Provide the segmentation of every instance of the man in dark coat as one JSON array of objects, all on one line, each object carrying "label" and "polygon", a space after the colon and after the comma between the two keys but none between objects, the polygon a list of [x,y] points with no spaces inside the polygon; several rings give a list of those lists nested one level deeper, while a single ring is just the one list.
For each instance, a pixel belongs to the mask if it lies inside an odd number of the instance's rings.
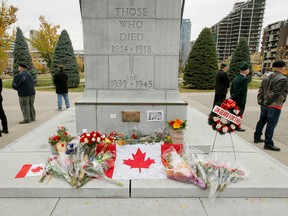
[{"label": "man in dark coat", "polygon": [[20,107],[23,115],[24,120],[19,122],[21,124],[30,123],[30,121],[35,121],[36,119],[36,114],[34,106],[35,94],[34,83],[32,75],[27,71],[27,66],[24,64],[20,63],[18,68],[19,72],[14,78],[13,81],[12,85],[13,89],[17,90],[19,98]]},{"label": "man in dark coat", "polygon": [[[230,91],[231,99],[233,99],[236,103],[240,110],[240,115],[242,116],[244,113],[246,103],[248,87],[248,83],[247,74],[249,74],[249,67],[247,63],[245,61],[244,63],[240,68],[240,74],[237,76],[235,78],[232,83],[232,85]],[[236,128],[237,131],[241,131],[243,132],[246,130],[241,128]]]},{"label": "man in dark coat", "polygon": [[215,94],[214,98],[213,107],[217,104],[220,104],[226,99],[227,91],[230,85],[228,75],[227,77],[227,72],[228,68],[227,65],[222,63],[220,67],[220,71],[218,72],[217,73],[215,79]]},{"label": "man in dark coat", "polygon": [[[275,146],[273,139],[274,131],[277,125],[284,103],[286,100],[288,92],[288,83],[286,75],[287,75],[285,70],[286,62],[280,60],[273,63],[273,67],[274,73],[266,77],[262,80],[261,85],[258,92],[257,99],[261,109],[260,119],[257,123],[256,128],[254,135],[254,143],[258,143],[265,142],[264,149],[269,150],[276,151],[280,151],[280,148]],[[266,124],[265,136],[265,140],[261,139],[263,129]]]},{"label": "man in dark coat", "polygon": [[63,65],[59,65],[58,68],[58,72],[54,75],[54,79],[53,79],[56,89],[57,98],[58,108],[59,111],[62,111],[62,96],[64,99],[66,108],[68,109],[70,106],[68,94],[68,77],[66,73],[64,71]]}]

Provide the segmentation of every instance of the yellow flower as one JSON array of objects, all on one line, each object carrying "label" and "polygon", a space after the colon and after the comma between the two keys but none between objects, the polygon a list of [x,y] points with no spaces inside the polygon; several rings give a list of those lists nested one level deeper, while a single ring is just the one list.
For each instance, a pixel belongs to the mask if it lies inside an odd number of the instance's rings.
[{"label": "yellow flower", "polygon": [[176,121],[173,125],[173,128],[177,129],[180,128],[181,125],[177,122]]}]

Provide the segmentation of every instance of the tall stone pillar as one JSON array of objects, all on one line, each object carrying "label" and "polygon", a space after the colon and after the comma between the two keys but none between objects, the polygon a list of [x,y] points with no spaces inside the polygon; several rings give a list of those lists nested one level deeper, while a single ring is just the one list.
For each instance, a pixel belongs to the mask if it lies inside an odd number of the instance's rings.
[{"label": "tall stone pillar", "polygon": [[181,100],[178,89],[178,68],[181,12],[181,0],[80,0],[83,27],[84,41],[85,71],[85,90],[81,100],[76,103],[76,123],[78,133],[84,128],[91,130],[96,130],[107,133],[114,130],[127,134],[136,126],[143,134],[152,133],[157,129],[164,127],[167,121],[174,118],[187,119],[187,103]]}]

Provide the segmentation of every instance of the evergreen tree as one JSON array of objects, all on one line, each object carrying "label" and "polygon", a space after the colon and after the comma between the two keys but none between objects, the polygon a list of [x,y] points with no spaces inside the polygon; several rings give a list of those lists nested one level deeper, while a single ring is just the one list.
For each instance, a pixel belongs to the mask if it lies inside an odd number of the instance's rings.
[{"label": "evergreen tree", "polygon": [[22,31],[18,26],[16,33],[15,48],[14,46],[13,55],[14,58],[13,63],[13,71],[14,75],[18,73],[18,69],[19,63],[23,63],[23,64],[27,65],[27,70],[33,77],[35,84],[37,80],[37,72],[34,67],[29,51],[27,43],[25,38],[23,35]]},{"label": "evergreen tree", "polygon": [[[231,61],[229,66],[228,75],[230,81],[233,81],[236,76],[240,73],[240,68],[246,61],[249,66],[250,72],[250,75],[252,73],[250,58],[250,53],[248,44],[246,39],[244,38],[240,38],[239,42],[236,48],[233,53]],[[250,82],[252,78],[251,75],[246,76]]]},{"label": "evergreen tree", "polygon": [[61,34],[57,43],[53,57],[53,60],[51,66],[51,70],[52,80],[54,77],[55,73],[57,73],[59,64],[63,65],[64,69],[64,70],[68,76],[68,87],[71,88],[76,88],[79,86],[80,78],[75,56],[74,57],[74,52],[70,38],[67,31],[63,30]]},{"label": "evergreen tree", "polygon": [[213,89],[215,86],[215,74],[218,69],[216,49],[212,34],[209,28],[204,28],[198,37],[191,51],[190,52],[188,60],[184,70],[184,85],[192,88],[201,89]]}]

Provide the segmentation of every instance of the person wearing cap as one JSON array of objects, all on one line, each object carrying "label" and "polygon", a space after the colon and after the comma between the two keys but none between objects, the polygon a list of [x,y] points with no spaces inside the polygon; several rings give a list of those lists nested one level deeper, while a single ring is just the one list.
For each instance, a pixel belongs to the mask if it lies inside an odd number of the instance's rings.
[{"label": "person wearing cap", "polygon": [[[273,63],[273,73],[262,80],[261,85],[258,92],[257,99],[261,110],[260,114],[260,118],[256,125],[254,136],[254,143],[264,143],[264,149],[269,150],[276,151],[280,151],[280,148],[275,146],[273,140],[273,135],[279,119],[283,105],[286,100],[287,95],[288,91],[288,85],[285,68],[286,66],[285,61],[280,60]],[[265,140],[261,138],[263,129],[266,124],[265,136]]]},{"label": "person wearing cap", "polygon": [[220,104],[225,100],[227,95],[227,91],[230,85],[230,82],[227,74],[228,66],[225,64],[223,62],[220,66],[220,71],[218,71],[215,77],[215,93],[214,98],[213,107],[218,104]]},{"label": "person wearing cap", "polygon": [[18,123],[22,124],[29,123],[36,120],[36,114],[34,106],[35,94],[34,83],[32,75],[27,71],[27,67],[24,63],[20,63],[18,67],[19,73],[14,77],[12,85],[13,89],[17,90],[19,98],[19,102],[20,106],[23,116],[23,120]]},{"label": "person wearing cap", "polygon": [[[247,98],[248,84],[248,80],[246,76],[249,74],[250,70],[249,71],[249,66],[247,62],[243,62],[245,63],[240,67],[240,73],[238,76],[237,75],[233,81],[230,89],[230,93],[231,99],[235,101],[237,106],[239,107],[241,117],[244,113]],[[238,131],[243,132],[246,130],[240,127],[237,127],[235,130]]]}]

